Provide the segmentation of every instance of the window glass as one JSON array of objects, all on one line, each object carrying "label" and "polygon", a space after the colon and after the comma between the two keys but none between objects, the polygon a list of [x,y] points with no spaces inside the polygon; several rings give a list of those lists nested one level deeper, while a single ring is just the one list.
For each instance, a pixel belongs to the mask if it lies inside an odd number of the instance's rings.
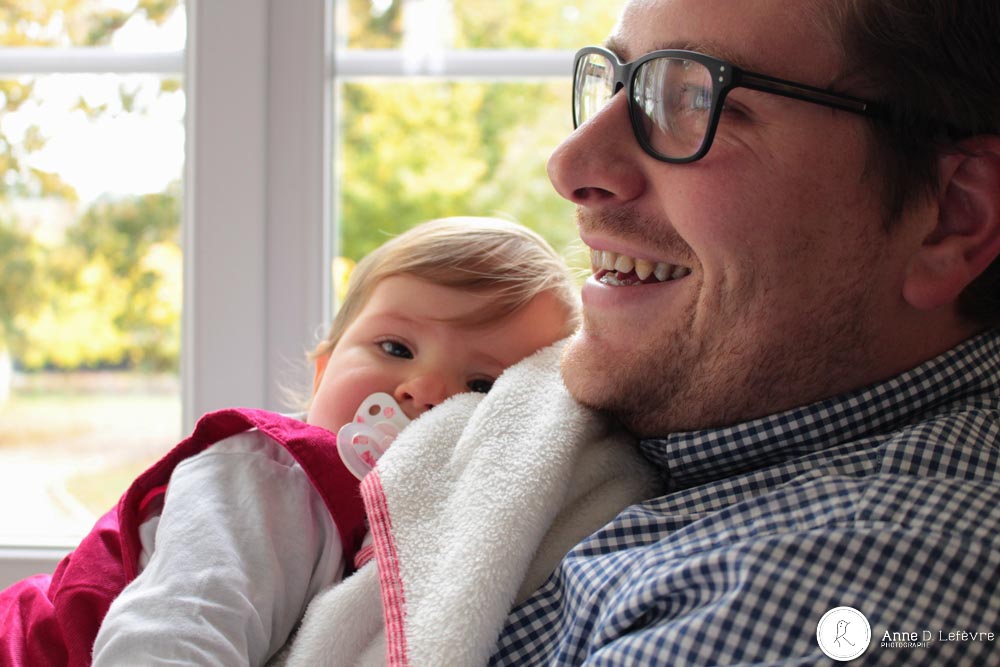
[{"label": "window glass", "polygon": [[5,0],[0,6],[0,46],[13,47],[72,47],[105,46],[126,51],[138,51],[143,52],[181,50],[185,47],[186,36],[183,0]]},{"label": "window glass", "polygon": [[335,161],[338,244],[335,294],[343,292],[346,272],[355,261],[387,238],[429,218],[453,215],[499,216],[514,219],[538,231],[577,267],[589,263],[577,244],[572,205],[559,197],[548,182],[544,165],[553,148],[571,131],[570,57],[566,58],[565,75],[544,77],[515,69],[530,61],[532,49],[572,51],[582,45],[601,42],[614,22],[618,4],[591,0],[382,0],[348,0],[337,5],[338,44],[348,49],[385,49],[413,53],[415,59],[454,49],[493,49],[491,69],[508,57],[512,63],[511,75],[499,78],[468,76],[458,79],[422,77],[336,81],[336,145]]},{"label": "window glass", "polygon": [[[67,545],[75,543],[120,496],[129,480],[178,440],[181,422],[179,372],[181,285],[180,223],[185,101],[180,74],[44,74],[28,71],[0,78],[0,508],[0,545]],[[26,0],[5,3],[0,10],[0,46],[108,47],[125,51],[179,50],[184,44],[184,7],[176,0],[111,1]]]},{"label": "window glass", "polygon": [[457,81],[384,79],[377,82],[343,83],[340,133],[340,254],[356,261],[389,237],[425,220],[452,215],[487,215],[515,219],[540,231],[558,249],[568,251],[576,236],[572,223],[572,205],[554,195],[544,172],[547,156],[568,130],[569,82],[490,83],[475,81]]},{"label": "window glass", "polygon": [[345,26],[339,38],[350,49],[398,49],[416,43],[426,43],[430,39],[439,39],[443,47],[459,49],[568,49],[574,51],[581,46],[602,41],[612,26],[622,3],[602,0],[427,0],[348,0],[339,3],[338,25]]}]

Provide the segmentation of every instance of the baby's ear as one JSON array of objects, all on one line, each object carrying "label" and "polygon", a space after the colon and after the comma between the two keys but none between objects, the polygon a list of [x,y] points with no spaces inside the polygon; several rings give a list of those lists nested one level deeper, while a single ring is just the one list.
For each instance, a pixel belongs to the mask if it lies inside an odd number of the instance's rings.
[{"label": "baby's ear", "polygon": [[905,300],[916,308],[929,310],[955,303],[960,293],[1000,255],[1000,136],[989,135],[971,138],[960,143],[961,153],[950,153],[941,157],[939,163],[943,184],[939,200],[937,223],[909,264],[903,291]]},{"label": "baby's ear", "polygon": [[327,353],[320,356],[315,359],[315,371],[313,387],[313,396],[317,392],[325,372],[330,357],[330,353]]}]

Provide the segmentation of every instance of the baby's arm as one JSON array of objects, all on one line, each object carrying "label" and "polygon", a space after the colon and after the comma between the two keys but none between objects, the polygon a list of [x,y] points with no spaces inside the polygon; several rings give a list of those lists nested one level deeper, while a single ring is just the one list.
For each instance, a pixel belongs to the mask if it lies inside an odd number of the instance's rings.
[{"label": "baby's arm", "polygon": [[321,499],[304,472],[284,449],[255,431],[225,440],[178,466],[171,479],[149,564],[112,604],[98,634],[94,649],[94,667],[113,665],[240,664],[261,665],[284,644],[310,599],[322,588],[341,577],[344,569],[342,548],[336,527]]}]

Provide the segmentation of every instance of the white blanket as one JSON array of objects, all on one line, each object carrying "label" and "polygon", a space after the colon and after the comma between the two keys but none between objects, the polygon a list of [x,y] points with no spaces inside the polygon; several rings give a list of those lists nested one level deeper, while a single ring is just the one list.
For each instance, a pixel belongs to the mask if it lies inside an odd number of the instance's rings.
[{"label": "white blanket", "polygon": [[484,665],[511,608],[541,585],[569,549],[630,504],[660,493],[660,480],[639,455],[632,440],[568,395],[557,368],[561,344],[541,351],[504,372],[488,395],[463,394],[452,398],[409,425],[361,485],[375,543],[375,560],[314,599],[286,656],[288,665]]}]

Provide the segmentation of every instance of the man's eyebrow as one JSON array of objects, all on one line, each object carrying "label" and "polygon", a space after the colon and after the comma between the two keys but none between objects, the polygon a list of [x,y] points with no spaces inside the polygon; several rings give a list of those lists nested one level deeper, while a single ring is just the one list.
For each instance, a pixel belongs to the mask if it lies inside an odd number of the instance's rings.
[{"label": "man's eyebrow", "polygon": [[[679,40],[675,41],[662,42],[650,51],[669,50],[678,50],[693,51],[724,60],[742,69],[750,71],[760,71],[759,65],[750,61],[744,56],[720,44],[709,41],[696,41]],[[615,54],[622,60],[626,62],[639,57],[644,54],[630,54],[627,47],[621,39],[611,35],[604,43],[604,47]]]},{"label": "man's eyebrow", "polygon": [[621,60],[628,62],[629,58],[624,43],[612,35],[604,41],[603,46],[608,50],[616,54],[619,58]]}]

